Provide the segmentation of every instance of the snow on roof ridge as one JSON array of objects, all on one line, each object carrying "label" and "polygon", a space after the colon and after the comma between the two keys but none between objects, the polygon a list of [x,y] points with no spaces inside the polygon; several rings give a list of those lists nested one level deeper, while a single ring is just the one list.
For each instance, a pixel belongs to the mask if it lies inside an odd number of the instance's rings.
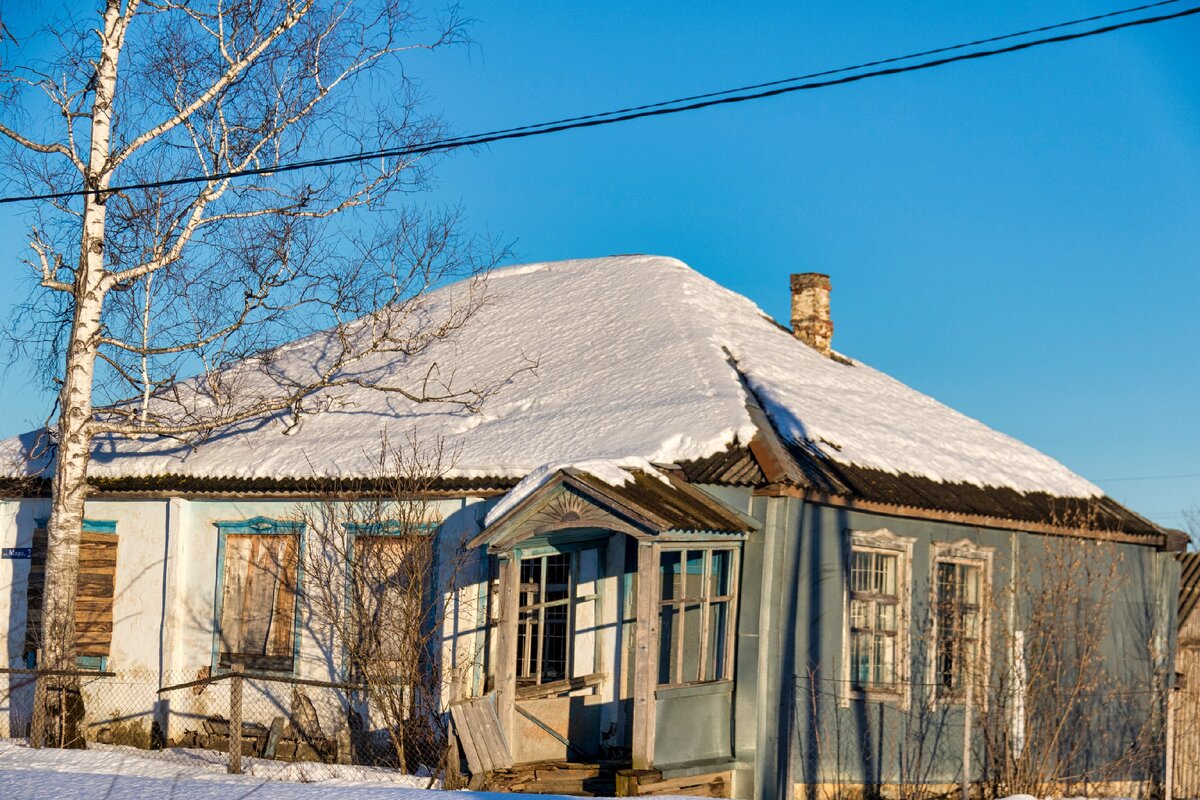
[{"label": "snow on roof ridge", "polygon": [[588,267],[599,268],[639,262],[647,262],[666,267],[682,268],[691,271],[689,265],[674,257],[651,254],[631,253],[582,258],[561,259],[500,266],[495,268],[486,274],[487,281],[516,277],[554,270],[575,270]]}]

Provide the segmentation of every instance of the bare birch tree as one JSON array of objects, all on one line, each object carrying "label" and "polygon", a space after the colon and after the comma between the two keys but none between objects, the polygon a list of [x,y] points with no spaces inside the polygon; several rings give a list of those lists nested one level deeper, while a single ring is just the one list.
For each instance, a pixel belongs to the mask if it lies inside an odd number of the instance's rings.
[{"label": "bare birch tree", "polygon": [[[98,13],[70,12],[27,37],[6,20],[14,44],[0,61],[0,155],[7,193],[83,190],[86,194],[41,202],[30,209],[29,259],[37,285],[16,329],[21,357],[38,360],[57,391],[57,419],[47,423],[53,469],[40,666],[59,670],[74,666],[74,596],[90,454],[97,437],[174,437],[187,447],[226,425],[274,415],[289,426],[345,389],[368,386],[416,400],[478,405],[487,390],[454,385],[436,364],[421,376],[380,376],[365,366],[374,353],[410,360],[462,327],[481,301],[477,291],[452,308],[430,309],[423,299],[426,289],[479,268],[451,213],[429,214],[400,208],[395,200],[424,185],[426,163],[397,156],[351,166],[270,172],[298,158],[423,144],[441,133],[441,124],[418,113],[419,94],[405,71],[407,59],[463,40],[463,21],[453,7],[427,17],[416,0],[102,0]],[[305,370],[286,369],[274,348],[305,333],[331,330]],[[213,176],[198,183],[178,182],[199,175]]]},{"label": "bare birch tree", "polygon": [[[990,672],[979,724],[984,742],[984,797],[998,797],[1026,793],[1036,796],[1090,794],[1089,785],[1152,775],[1161,733],[1160,702],[1165,696],[1162,654],[1156,650],[1157,627],[1152,596],[1141,607],[1116,601],[1128,587],[1127,567],[1116,544],[1099,540],[1048,537],[1040,541],[1034,554],[1023,556],[1021,569],[1009,579],[1007,607],[995,608],[996,664]],[[1121,647],[1126,664],[1141,662],[1147,670],[1142,674],[1129,674],[1112,662],[1108,647]],[[1128,629],[1123,637],[1116,633],[1121,626]]]},{"label": "bare birch tree", "polygon": [[298,515],[309,534],[302,599],[313,627],[331,647],[331,659],[350,683],[361,685],[350,720],[357,763],[391,764],[413,773],[422,765],[442,771],[458,756],[442,708],[447,691],[478,665],[480,654],[466,653],[454,642],[455,658],[447,661],[444,640],[449,619],[466,628],[480,623],[481,607],[463,605],[462,589],[480,580],[472,553],[454,536],[468,536],[473,527],[457,532],[438,529],[443,520],[437,497],[439,486],[453,462],[454,455],[441,440],[424,444],[410,438],[398,444],[382,440],[375,478],[325,482],[319,503],[300,505]]}]

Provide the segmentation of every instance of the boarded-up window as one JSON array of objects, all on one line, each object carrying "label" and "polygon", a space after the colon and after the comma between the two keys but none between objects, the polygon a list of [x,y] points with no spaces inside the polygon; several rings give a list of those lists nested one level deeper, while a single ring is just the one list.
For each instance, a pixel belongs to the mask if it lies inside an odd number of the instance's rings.
[{"label": "boarded-up window", "polygon": [[252,669],[288,671],[294,667],[294,656],[298,554],[298,536],[281,534],[227,534],[225,541],[219,640],[219,665],[226,667],[238,662]]},{"label": "boarded-up window", "polygon": [[[76,655],[81,659],[105,658],[110,654],[113,625],[113,603],[118,545],[118,536],[114,533],[90,531],[85,528],[81,535],[75,617],[76,635]],[[40,646],[43,598],[47,549],[47,530],[39,527],[34,533],[27,594],[26,652],[36,653]]]},{"label": "boarded-up window", "polygon": [[404,680],[413,678],[423,650],[421,632],[423,591],[427,572],[431,567],[429,540],[424,537],[396,535],[360,535],[354,537],[352,566],[355,594],[350,611],[355,617],[353,621],[356,639],[354,657],[358,671],[368,670],[372,680]]}]

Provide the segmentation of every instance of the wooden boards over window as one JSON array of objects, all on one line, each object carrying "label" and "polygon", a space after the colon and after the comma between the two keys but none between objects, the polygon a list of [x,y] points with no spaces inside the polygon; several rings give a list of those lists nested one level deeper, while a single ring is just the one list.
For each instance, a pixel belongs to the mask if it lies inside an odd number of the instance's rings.
[{"label": "wooden boards over window", "polygon": [[348,612],[351,616],[354,639],[350,655],[356,672],[366,671],[368,680],[415,680],[417,665],[427,645],[422,636],[424,582],[431,567],[430,545],[426,537],[398,535],[359,535],[354,536],[351,568],[354,592]]},{"label": "wooden boards over window", "polygon": [[[104,658],[110,655],[113,627],[113,604],[118,546],[118,537],[116,533],[88,530],[86,522],[81,536],[75,617],[76,635],[76,655],[80,658]],[[43,601],[48,537],[46,528],[38,528],[34,533],[27,592],[26,652],[35,654],[40,646]]]},{"label": "wooden boards over window", "polygon": [[219,642],[219,665],[227,668],[236,662],[252,669],[287,671],[293,670],[296,618],[296,596],[299,535],[230,533],[225,539]]}]

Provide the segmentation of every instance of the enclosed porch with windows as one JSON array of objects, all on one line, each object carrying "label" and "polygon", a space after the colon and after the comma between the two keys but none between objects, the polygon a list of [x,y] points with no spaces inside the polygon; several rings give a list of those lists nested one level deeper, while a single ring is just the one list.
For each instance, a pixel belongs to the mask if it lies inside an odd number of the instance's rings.
[{"label": "enclosed porch with windows", "polygon": [[[734,650],[741,545],[758,524],[697,488],[669,474],[630,473],[627,483],[614,485],[583,471],[561,470],[493,522],[469,544],[487,549],[492,567],[486,696],[511,763],[582,762],[612,772],[624,768],[625,794],[641,794],[637,787],[694,778],[697,784],[730,769]],[[463,741],[469,764],[474,742]],[[460,730],[460,741],[474,735]]]}]

